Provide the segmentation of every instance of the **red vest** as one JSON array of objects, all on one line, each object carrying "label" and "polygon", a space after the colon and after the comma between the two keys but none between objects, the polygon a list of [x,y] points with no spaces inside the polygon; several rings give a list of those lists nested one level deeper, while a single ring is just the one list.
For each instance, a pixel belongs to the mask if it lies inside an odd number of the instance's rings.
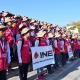
[{"label": "red vest", "polygon": [[55,54],[60,54],[61,48],[61,41],[59,39],[57,42],[57,48],[55,48]]},{"label": "red vest", "polygon": [[80,40],[78,40],[78,48],[80,51]]},{"label": "red vest", "polygon": [[3,41],[4,45],[3,49],[1,44],[2,44],[2,41],[0,41],[0,71],[8,69],[7,68],[8,64],[7,61],[8,63],[7,58],[7,42],[5,40],[4,43]]},{"label": "red vest", "polygon": [[14,38],[10,29],[8,28],[5,33],[6,40],[9,42],[10,46],[14,45],[13,44]]},{"label": "red vest", "polygon": [[40,38],[39,42],[39,46],[47,46],[47,44],[46,39],[42,38]]},{"label": "red vest", "polygon": [[77,50],[78,48],[78,41],[74,41],[73,44],[73,51]]},{"label": "red vest", "polygon": [[22,63],[30,63],[31,62],[31,58],[30,45],[30,41],[29,40],[25,40],[25,38],[22,46],[21,55],[22,59]]},{"label": "red vest", "polygon": [[64,46],[64,52],[67,53],[68,53],[68,49],[69,43],[66,39],[65,41]]},{"label": "red vest", "polygon": [[36,38],[32,36],[31,35],[30,40],[31,42],[35,42]]},{"label": "red vest", "polygon": [[[31,36],[30,39],[31,44],[33,44],[35,43],[36,38],[33,36]],[[32,45],[32,46],[33,46],[34,45]]]},{"label": "red vest", "polygon": [[12,27],[10,28],[13,34],[14,37],[17,33],[18,29],[17,25],[16,27]]}]

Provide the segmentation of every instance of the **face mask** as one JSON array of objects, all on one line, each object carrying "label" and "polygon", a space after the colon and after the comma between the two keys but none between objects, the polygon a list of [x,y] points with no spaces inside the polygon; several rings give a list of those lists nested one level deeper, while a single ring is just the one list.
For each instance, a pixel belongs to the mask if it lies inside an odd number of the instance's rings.
[{"label": "face mask", "polygon": [[34,36],[35,35],[34,32],[31,32],[31,36]]}]

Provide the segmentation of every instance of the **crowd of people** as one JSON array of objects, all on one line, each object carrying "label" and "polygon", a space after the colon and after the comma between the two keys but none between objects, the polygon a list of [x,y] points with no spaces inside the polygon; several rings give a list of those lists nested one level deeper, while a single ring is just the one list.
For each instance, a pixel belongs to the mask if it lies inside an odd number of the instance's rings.
[{"label": "crowd of people", "polygon": [[[69,50],[72,50],[73,54],[73,58],[79,58],[80,56],[80,39],[77,34],[74,35],[67,31],[67,29],[63,27],[64,28],[59,27],[58,25],[52,24],[45,22],[32,19],[29,18],[25,16],[24,17],[20,16],[17,16],[9,12],[6,12],[2,11],[1,13],[0,11],[0,80],[6,80],[6,71],[10,65],[11,62],[18,62],[19,68],[19,72],[20,80],[27,80],[27,75],[29,66],[32,62],[31,52],[30,47],[41,46],[47,46],[51,45],[53,49],[55,61],[54,68],[50,65],[47,65],[46,67],[49,75],[50,74],[54,72],[52,72],[53,70],[51,69],[58,68],[64,66],[68,61],[69,63]],[[37,80],[45,80],[44,77],[45,77],[43,72],[43,68],[39,69],[38,68],[37,73],[38,73]]]}]

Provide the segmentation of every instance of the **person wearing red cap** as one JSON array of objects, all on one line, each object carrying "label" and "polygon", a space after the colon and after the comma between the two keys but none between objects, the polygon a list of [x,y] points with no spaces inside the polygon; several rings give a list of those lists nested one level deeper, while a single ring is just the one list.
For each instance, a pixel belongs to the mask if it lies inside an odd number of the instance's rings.
[{"label": "person wearing red cap", "polygon": [[6,41],[4,34],[5,36],[5,30],[6,30],[5,26],[1,25],[0,26],[0,80],[7,80],[6,75],[6,70],[8,69],[8,65],[9,65],[11,60],[10,57],[10,50],[9,45],[7,41],[7,39]]}]

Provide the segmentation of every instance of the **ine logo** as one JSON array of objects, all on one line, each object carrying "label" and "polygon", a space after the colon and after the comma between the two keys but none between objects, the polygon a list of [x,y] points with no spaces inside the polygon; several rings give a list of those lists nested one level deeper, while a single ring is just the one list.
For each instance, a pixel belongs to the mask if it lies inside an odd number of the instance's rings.
[{"label": "ine logo", "polygon": [[35,52],[34,57],[36,59],[37,59],[39,55],[37,54],[39,53]]},{"label": "ine logo", "polygon": [[53,56],[53,55],[52,51],[46,51],[44,52],[40,52],[39,54],[36,52],[35,51],[34,57],[35,59],[39,58],[50,57],[48,56]]}]

